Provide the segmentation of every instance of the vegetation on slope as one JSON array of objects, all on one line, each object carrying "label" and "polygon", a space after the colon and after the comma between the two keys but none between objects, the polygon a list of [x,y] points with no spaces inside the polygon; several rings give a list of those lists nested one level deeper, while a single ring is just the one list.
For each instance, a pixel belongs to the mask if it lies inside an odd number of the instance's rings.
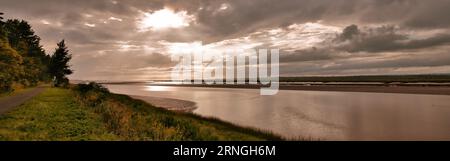
[{"label": "vegetation on slope", "polygon": [[126,140],[279,140],[282,138],[267,132],[263,132],[252,129],[239,127],[213,118],[204,118],[193,114],[172,112],[164,109],[155,107],[139,100],[136,100],[128,96],[109,93],[107,89],[95,83],[91,83],[86,85],[80,84],[75,89],[77,92],[77,99],[86,106],[90,107],[97,113],[101,115],[109,130],[113,131],[117,135]]}]

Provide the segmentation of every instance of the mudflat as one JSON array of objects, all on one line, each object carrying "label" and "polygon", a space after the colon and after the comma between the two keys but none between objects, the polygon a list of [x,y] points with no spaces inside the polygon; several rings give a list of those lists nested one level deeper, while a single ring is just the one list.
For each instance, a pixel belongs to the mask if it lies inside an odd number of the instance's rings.
[{"label": "mudflat", "polygon": [[165,98],[158,97],[144,96],[135,96],[131,95],[130,97],[144,101],[158,107],[164,108],[173,111],[186,112],[190,112],[196,109],[197,107],[195,102],[177,99]]}]

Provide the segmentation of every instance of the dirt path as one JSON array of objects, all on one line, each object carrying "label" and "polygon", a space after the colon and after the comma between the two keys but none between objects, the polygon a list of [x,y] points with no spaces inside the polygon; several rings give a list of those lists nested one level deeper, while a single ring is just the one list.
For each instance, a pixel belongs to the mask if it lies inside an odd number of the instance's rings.
[{"label": "dirt path", "polygon": [[13,108],[18,106],[22,104],[26,101],[39,94],[47,87],[41,86],[39,87],[37,87],[29,91],[28,91],[18,94],[12,96],[8,96],[0,99],[0,114],[2,114]]}]

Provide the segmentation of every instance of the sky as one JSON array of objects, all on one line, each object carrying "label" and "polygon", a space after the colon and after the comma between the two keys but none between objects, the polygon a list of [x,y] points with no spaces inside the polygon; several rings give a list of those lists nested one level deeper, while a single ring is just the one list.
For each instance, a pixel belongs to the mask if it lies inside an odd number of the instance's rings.
[{"label": "sky", "polygon": [[230,48],[255,49],[263,48],[280,50],[280,76],[324,76],[347,75],[423,74],[450,73],[450,0],[273,0],[172,0],[168,1],[154,0],[0,0],[0,11],[5,13],[4,18],[24,19],[29,22],[33,27],[47,53],[52,54],[58,41],[65,39],[73,58],[70,65],[76,72],[69,78],[83,80],[141,80],[170,78],[170,72],[175,65],[170,56],[180,48],[200,48],[220,50]]}]

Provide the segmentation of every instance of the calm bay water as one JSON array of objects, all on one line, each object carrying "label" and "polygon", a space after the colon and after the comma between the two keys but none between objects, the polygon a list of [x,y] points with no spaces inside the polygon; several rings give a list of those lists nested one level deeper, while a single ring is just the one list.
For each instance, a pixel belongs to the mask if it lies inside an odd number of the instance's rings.
[{"label": "calm bay water", "polygon": [[111,92],[132,95],[162,97],[187,100],[196,102],[198,107],[194,113],[204,116],[210,116],[241,125],[268,130],[287,137],[296,138],[307,138],[325,140],[450,140],[450,96],[405,94],[368,93],[358,92],[333,92],[281,90],[276,96],[260,96],[258,89],[210,88],[138,85],[107,85]]}]

